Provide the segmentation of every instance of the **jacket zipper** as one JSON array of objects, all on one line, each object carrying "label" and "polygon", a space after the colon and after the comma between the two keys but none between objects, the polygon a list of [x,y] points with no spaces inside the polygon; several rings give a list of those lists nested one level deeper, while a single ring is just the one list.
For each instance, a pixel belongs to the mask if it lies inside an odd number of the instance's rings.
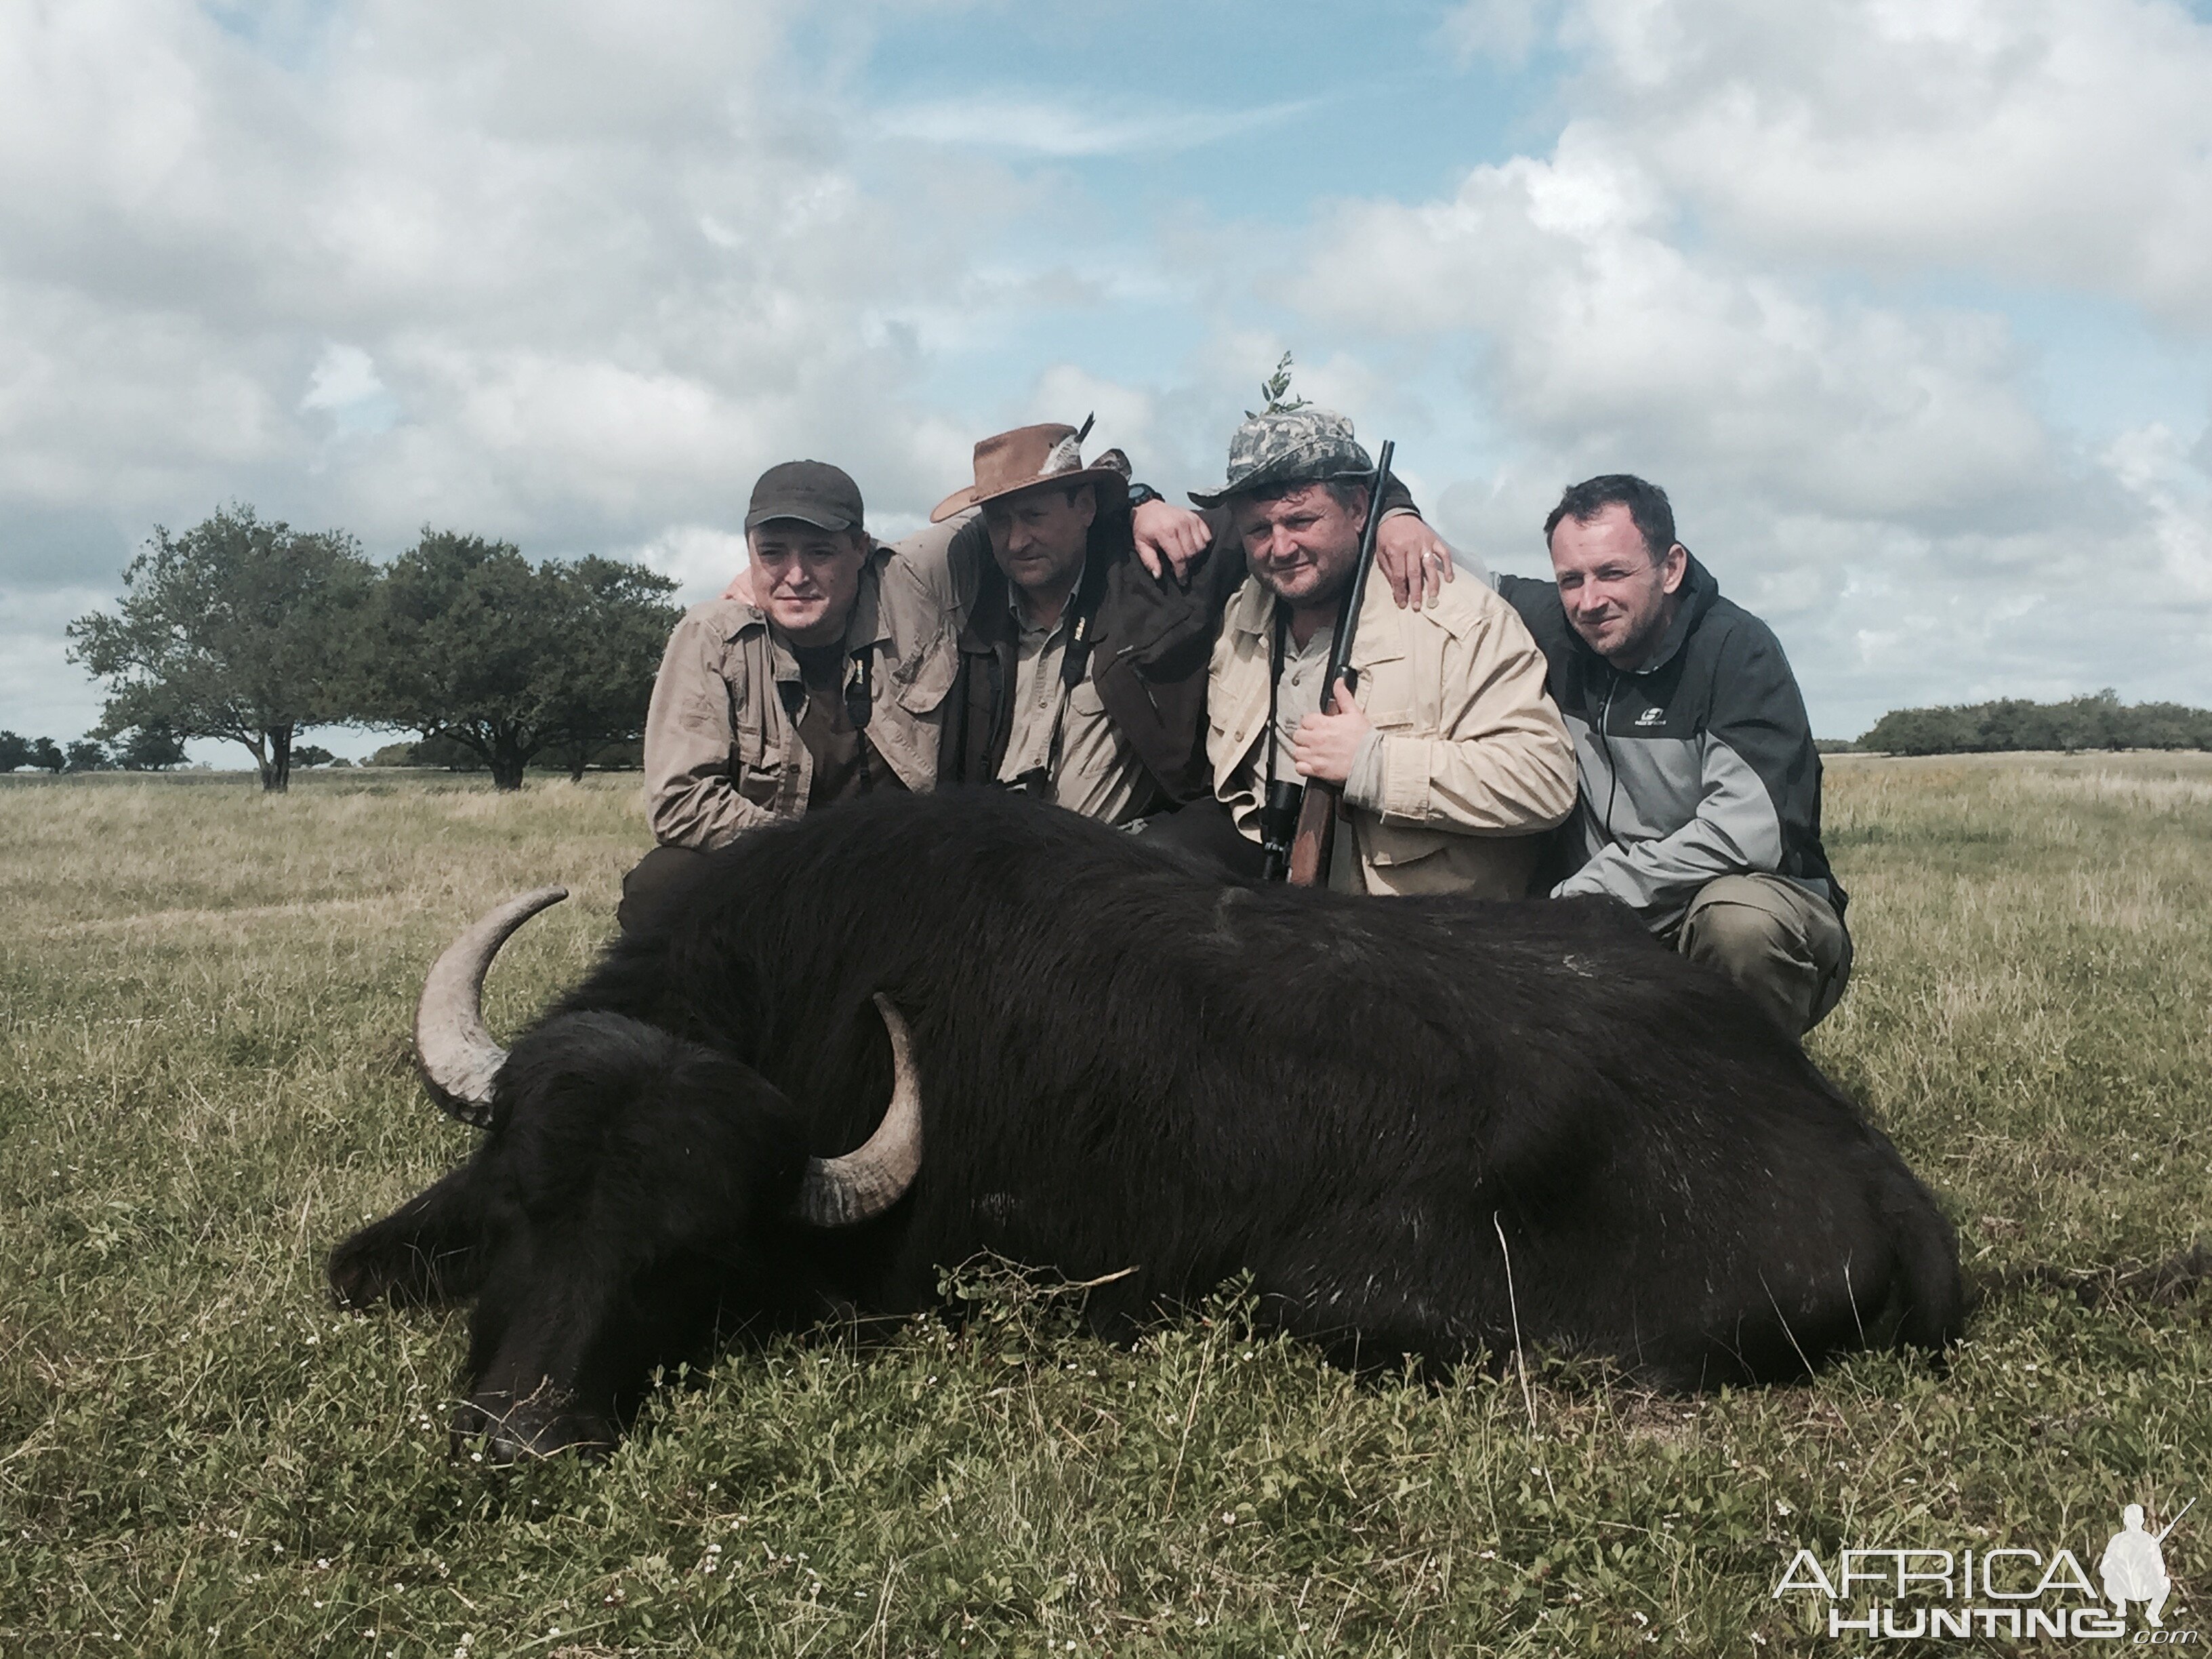
[{"label": "jacket zipper", "polygon": [[1618,793],[1618,770],[1617,761],[1611,748],[1609,726],[1610,709],[1620,683],[1620,674],[1608,665],[1609,681],[1601,708],[1598,731],[1608,771],[1608,794],[1602,817],[1602,827],[1608,845],[1618,841],[1611,826],[1611,813]]}]

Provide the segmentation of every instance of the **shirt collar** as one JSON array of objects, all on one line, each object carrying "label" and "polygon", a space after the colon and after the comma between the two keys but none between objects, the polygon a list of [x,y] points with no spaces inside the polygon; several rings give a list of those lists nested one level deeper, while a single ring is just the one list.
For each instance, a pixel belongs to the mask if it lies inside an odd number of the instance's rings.
[{"label": "shirt collar", "polygon": [[[1088,564],[1087,551],[1085,559],[1079,563],[1061,607],[1058,619],[1052,628],[1044,630],[1048,637],[1067,624],[1082,587]],[[1018,635],[1037,630],[1027,622],[1021,607],[1023,591],[1009,579],[1006,582],[1007,607]]]}]

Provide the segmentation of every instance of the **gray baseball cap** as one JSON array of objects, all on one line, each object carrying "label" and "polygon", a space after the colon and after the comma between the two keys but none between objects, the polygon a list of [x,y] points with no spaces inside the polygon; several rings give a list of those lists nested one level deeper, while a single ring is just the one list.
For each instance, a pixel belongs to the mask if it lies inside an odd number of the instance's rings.
[{"label": "gray baseball cap", "polygon": [[1231,440],[1226,480],[1220,489],[1211,493],[1189,491],[1189,498],[1200,507],[1212,507],[1232,496],[1279,484],[1371,477],[1374,465],[1367,452],[1354,441],[1352,424],[1346,416],[1310,406],[1295,410],[1271,411],[1249,417],[1237,429]]},{"label": "gray baseball cap", "polygon": [[864,521],[862,497],[855,482],[840,468],[819,461],[802,460],[778,464],[763,474],[755,485],[743,526],[748,532],[772,520],[793,519],[832,532],[856,528]]}]

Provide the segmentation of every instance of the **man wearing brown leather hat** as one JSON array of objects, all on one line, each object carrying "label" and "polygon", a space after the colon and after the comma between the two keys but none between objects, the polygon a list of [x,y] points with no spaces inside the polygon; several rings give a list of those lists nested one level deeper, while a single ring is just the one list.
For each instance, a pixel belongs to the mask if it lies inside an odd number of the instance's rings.
[{"label": "man wearing brown leather hat", "polygon": [[[1080,428],[1048,422],[998,434],[975,445],[973,482],[941,501],[931,515],[938,528],[899,544],[890,580],[910,586],[915,603],[946,616],[957,632],[959,668],[940,730],[939,779],[1012,786],[1111,824],[1148,820],[1154,830],[1207,850],[1238,848],[1233,829],[1212,836],[1176,811],[1195,802],[1216,819],[1206,745],[1206,669],[1224,606],[1245,574],[1224,515],[1205,520],[1169,507],[1144,486],[1129,487],[1127,460],[1115,449],[1084,461],[1089,420]],[[1414,515],[1393,520],[1382,561],[1402,573],[1421,569],[1423,556],[1442,548]]]},{"label": "man wearing brown leather hat", "polygon": [[643,744],[648,816],[659,845],[626,878],[620,916],[626,927],[687,864],[748,829],[877,789],[929,789],[937,775],[937,717],[955,668],[940,617],[905,598],[912,589],[883,580],[890,553],[865,531],[860,491],[842,469],[811,459],[772,466],[757,482],[744,520],[752,577],[750,597],[723,596],[691,609],[673,631],[654,684]]}]

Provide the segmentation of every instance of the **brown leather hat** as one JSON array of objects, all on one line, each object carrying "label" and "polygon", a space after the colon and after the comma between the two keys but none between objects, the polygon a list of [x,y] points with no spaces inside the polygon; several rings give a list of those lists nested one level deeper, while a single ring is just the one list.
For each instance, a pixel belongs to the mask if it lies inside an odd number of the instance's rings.
[{"label": "brown leather hat", "polygon": [[1044,486],[1066,487],[1094,480],[1122,487],[1098,491],[1100,511],[1126,505],[1129,464],[1119,450],[1106,451],[1086,467],[1080,459],[1079,446],[1093,422],[1087,417],[1081,429],[1055,422],[1018,428],[978,441],[974,451],[975,483],[951,494],[931,511],[931,522],[939,522],[986,501]]}]

